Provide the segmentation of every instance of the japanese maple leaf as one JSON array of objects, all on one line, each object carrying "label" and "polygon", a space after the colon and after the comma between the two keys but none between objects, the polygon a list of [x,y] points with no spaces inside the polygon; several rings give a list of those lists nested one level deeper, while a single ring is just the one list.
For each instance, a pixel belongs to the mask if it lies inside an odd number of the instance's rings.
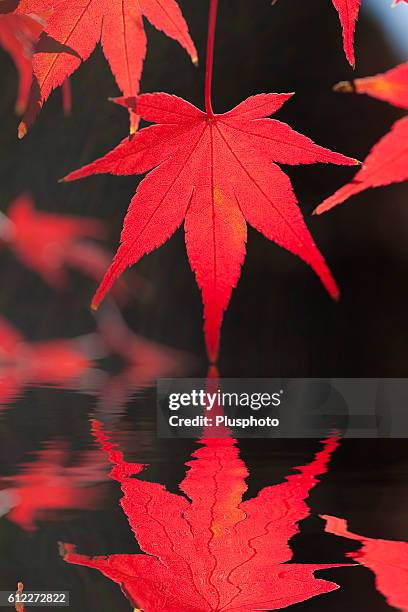
[{"label": "japanese maple leaf", "polygon": [[[155,27],[180,43],[190,55],[193,61],[197,61],[196,50],[188,32],[188,28],[176,0],[56,0],[53,13],[48,21],[47,26],[38,43],[33,60],[33,66],[35,79],[30,98],[30,105],[19,127],[19,138],[23,137],[40,109],[51,93],[88,58],[99,41],[119,88],[125,96],[133,96],[138,93],[143,64],[146,52],[146,38],[143,26],[143,16],[147,18]],[[135,131],[137,124],[137,116],[131,112],[131,131]]]},{"label": "japanese maple leaf", "polygon": [[0,45],[12,58],[18,70],[20,79],[15,111],[21,114],[26,109],[32,81],[32,57],[35,46],[45,26],[45,21],[51,13],[52,0],[3,0],[0,4]]},{"label": "japanese maple leaf", "polygon": [[377,590],[384,596],[390,605],[403,612],[408,612],[408,542],[393,541],[371,538],[357,535],[349,531],[346,520],[330,516],[321,516],[326,522],[325,530],[329,533],[360,542],[362,546],[358,551],[349,553],[349,557],[368,568],[375,574]]},{"label": "japanese maple leaf", "polygon": [[101,499],[101,490],[91,485],[103,480],[105,476],[105,470],[100,451],[89,451],[79,454],[74,465],[70,461],[70,454],[63,441],[57,440],[47,443],[47,447],[34,455],[33,460],[21,466],[20,472],[15,475],[0,478],[0,495],[8,496],[11,508],[7,515],[8,519],[28,531],[33,531],[40,520],[56,520],[58,516],[57,512],[67,510],[89,510],[94,509]]},{"label": "japanese maple leaf", "polygon": [[293,555],[287,542],[298,532],[298,522],[308,516],[309,510],[305,500],[317,481],[317,476],[326,472],[328,461],[338,442],[329,438],[310,464],[297,468],[298,473],[287,477],[284,483],[264,488],[255,498],[243,501],[248,473],[233,439],[204,439],[188,465],[190,469],[180,486],[183,496],[170,493],[161,485],[136,478],[145,466],[135,463],[127,463],[102,432],[100,423],[95,422],[94,430],[103,447],[108,451],[113,467],[111,477],[120,482],[123,493],[121,504],[141,548],[146,554],[118,554],[92,558],[75,553],[73,546],[65,545],[65,561],[95,568],[120,585],[133,606],[148,612],[197,612],[224,611],[244,612],[279,609],[338,588],[336,584],[313,578],[314,571],[338,566],[331,564],[309,564],[289,563]]},{"label": "japanese maple leaf", "polygon": [[[111,258],[110,253],[100,245],[85,239],[90,238],[102,238],[105,234],[105,228],[101,221],[88,218],[77,218],[72,216],[49,213],[36,210],[30,195],[21,195],[9,207],[7,217],[0,218],[0,239],[11,247],[16,255],[25,265],[41,275],[46,282],[55,288],[62,288],[66,283],[66,267],[74,267],[99,282]],[[119,293],[119,297],[125,294],[125,287],[122,283]]]},{"label": "japanese maple leaf", "polygon": [[[408,149],[406,144],[408,137],[408,116],[396,122],[391,129],[373,148],[365,160],[361,169],[355,176],[351,182],[342,187],[331,196],[318,205],[314,212],[316,215],[327,211],[351,197],[367,189],[404,181],[408,179]],[[335,87],[339,91],[354,91],[367,94],[371,96],[408,110],[408,63],[404,63],[382,74],[367,78],[357,79],[351,84],[344,81]]]},{"label": "japanese maple leaf", "polygon": [[262,94],[251,97],[227,113],[220,115],[205,113],[178,97],[163,93],[143,94],[130,103],[145,120],[159,124],[141,130],[131,138],[123,140],[114,150],[98,160],[68,175],[64,180],[69,181],[102,172],[120,175],[142,173],[155,168],[140,184],[126,215],[119,249],[92,303],[96,308],[114,282],[128,266],[136,263],[142,256],[163,244],[184,221],[188,258],[203,294],[206,344],[210,360],[217,359],[221,322],[233,289],[238,281],[245,255],[246,221],[270,239],[298,256],[311,266],[333,297],[337,297],[338,291],[334,280],[304,223],[288,178],[274,162],[293,164],[318,162],[355,165],[356,161],[317,145],[282,122],[264,118],[279,109],[293,94]]},{"label": "japanese maple leaf", "polygon": [[361,0],[332,0],[334,6],[338,12],[343,32],[343,43],[344,49],[347,59],[353,68],[355,65],[354,40],[355,28],[359,13],[361,2]]}]

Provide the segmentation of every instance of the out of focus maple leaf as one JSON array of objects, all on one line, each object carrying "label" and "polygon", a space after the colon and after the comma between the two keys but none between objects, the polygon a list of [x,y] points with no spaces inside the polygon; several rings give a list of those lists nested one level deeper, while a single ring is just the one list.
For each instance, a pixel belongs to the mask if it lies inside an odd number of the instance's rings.
[{"label": "out of focus maple leaf", "polygon": [[360,542],[362,546],[358,551],[348,553],[349,557],[368,568],[376,575],[376,586],[379,592],[383,594],[389,604],[402,612],[408,612],[408,542],[384,540],[357,535],[349,531],[346,520],[331,516],[324,515],[320,517],[326,521],[325,530],[329,533]]},{"label": "out of focus maple leaf", "polygon": [[188,472],[180,487],[184,495],[171,494],[161,485],[136,478],[145,466],[135,463],[127,463],[106,436],[99,423],[94,422],[94,433],[107,453],[113,466],[111,477],[120,482],[123,493],[121,504],[141,548],[146,554],[118,554],[92,558],[77,554],[72,546],[64,545],[65,561],[95,568],[120,585],[132,605],[149,612],[200,612],[222,610],[240,612],[278,609],[339,588],[333,583],[313,577],[315,571],[338,566],[333,564],[309,564],[289,563],[292,555],[288,542],[298,531],[298,522],[308,516],[309,509],[305,501],[318,476],[326,472],[328,461],[337,444],[336,439],[328,439],[310,464],[297,468],[298,473],[287,477],[286,482],[265,488],[253,499],[241,501],[247,487],[245,482],[248,472],[238,453],[235,440],[228,438],[208,438],[201,441],[202,447],[194,453]]},{"label": "out of focus maple leaf", "polygon": [[[314,214],[321,214],[340,204],[349,198],[367,189],[404,181],[408,179],[408,149],[406,145],[408,138],[408,117],[404,117],[396,122],[391,129],[379,142],[375,144],[365,161],[362,168],[351,181],[342,187],[316,207]],[[404,63],[384,73],[371,77],[357,79],[351,83],[341,82],[334,88],[338,91],[345,92],[354,91],[358,93],[363,93],[387,102],[404,109],[408,110],[408,63]]]},{"label": "out of focus maple leaf", "polygon": [[69,452],[64,441],[55,440],[48,443],[46,448],[35,454],[33,460],[22,465],[19,473],[12,476],[0,477],[0,497],[7,497],[10,508],[6,515],[8,519],[28,531],[34,530],[38,521],[45,520],[58,520],[58,511],[77,510],[90,510],[96,507],[101,499],[102,490],[91,485],[102,482],[106,475],[105,463],[99,450],[87,451],[78,454],[73,464]]},{"label": "out of focus maple leaf", "polygon": [[[25,265],[41,275],[44,280],[54,288],[63,288],[67,281],[66,271],[67,267],[75,268],[99,282],[111,258],[109,251],[99,244],[90,241],[89,238],[102,239],[105,235],[105,226],[100,220],[56,214],[36,210],[32,198],[27,195],[20,195],[9,207],[7,217],[3,216],[0,220],[0,241],[10,245],[15,254]],[[126,284],[122,284],[117,295],[120,300],[127,294]]]},{"label": "out of focus maple leaf", "polygon": [[32,58],[35,46],[45,26],[46,20],[51,15],[52,0],[3,0],[0,4],[0,44],[11,56],[18,70],[20,79],[19,88],[16,104],[16,112],[23,113],[27,106],[32,80]]},{"label": "out of focus maple leaf", "polygon": [[[125,96],[135,96],[139,91],[139,86],[146,50],[146,38],[143,26],[143,16],[149,20],[155,27],[180,43],[190,55],[193,61],[197,62],[197,54],[186,24],[176,0],[86,0],[59,0],[37,45],[33,59],[34,81],[31,93],[29,107],[19,127],[19,138],[23,137],[39,111],[53,90],[64,82],[90,55],[99,41],[120,89]],[[138,121],[136,114],[130,112],[132,133],[136,129]]]}]

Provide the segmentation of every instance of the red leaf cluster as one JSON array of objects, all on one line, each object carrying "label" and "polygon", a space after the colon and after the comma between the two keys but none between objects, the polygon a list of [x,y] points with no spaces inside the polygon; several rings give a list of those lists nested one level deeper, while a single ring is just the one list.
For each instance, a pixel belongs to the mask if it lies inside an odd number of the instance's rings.
[{"label": "red leaf cluster", "polygon": [[[19,127],[19,138],[23,137],[39,111],[53,90],[60,85],[88,59],[99,41],[118,85],[124,96],[135,96],[139,91],[139,85],[146,52],[146,37],[143,25],[143,17],[147,18],[155,27],[180,43],[190,55],[194,63],[197,61],[197,54],[186,24],[176,0],[86,0],[54,0],[53,11],[35,49],[33,60],[34,79],[29,106]],[[132,133],[137,129],[138,117],[130,111]]]}]

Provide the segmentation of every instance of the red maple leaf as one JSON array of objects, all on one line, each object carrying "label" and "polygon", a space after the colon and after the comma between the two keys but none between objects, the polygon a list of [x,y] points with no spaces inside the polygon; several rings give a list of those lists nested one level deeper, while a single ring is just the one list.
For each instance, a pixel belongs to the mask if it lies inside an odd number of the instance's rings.
[{"label": "red maple leaf", "polygon": [[[327,211],[355,195],[367,189],[404,181],[408,179],[408,149],[406,145],[408,137],[408,116],[396,122],[388,133],[374,146],[364,162],[362,168],[355,176],[351,182],[342,187],[316,207],[314,214],[320,214]],[[363,93],[408,110],[408,63],[404,63],[382,74],[367,78],[357,79],[352,83],[344,82],[338,84],[335,89],[339,91]]]},{"label": "red maple leaf", "polygon": [[403,612],[408,612],[408,542],[383,540],[356,535],[348,530],[346,520],[339,518],[323,515],[322,519],[326,520],[325,530],[329,533],[360,542],[362,546],[358,551],[349,553],[349,557],[368,568],[375,574],[377,590],[384,596],[390,605]]},{"label": "red maple leaf", "polygon": [[233,290],[237,283],[245,254],[247,222],[270,239],[298,256],[311,266],[333,297],[337,297],[338,289],[302,218],[289,179],[274,162],[289,164],[309,164],[317,162],[355,165],[357,161],[317,145],[282,122],[264,118],[276,112],[293,94],[261,94],[249,98],[225,114],[213,114],[210,92],[211,87],[216,7],[211,4],[206,81],[206,113],[178,97],[163,93],[145,94],[127,102],[145,120],[158,124],[141,130],[132,137],[124,140],[111,152],[100,159],[68,175],[64,180],[69,181],[94,174],[107,173],[120,175],[142,173],[154,168],[140,184],[128,210],[121,236],[121,243],[113,262],[95,296],[92,306],[97,307],[114,282],[128,266],[136,263],[140,258],[163,244],[184,221],[188,257],[203,296],[207,352],[212,361],[217,359],[221,324]]},{"label": "red maple leaf", "polygon": [[343,43],[344,49],[347,59],[352,67],[355,66],[354,43],[354,37],[356,22],[358,18],[361,2],[361,0],[332,0],[334,6],[338,12],[343,32]]},{"label": "red maple leaf", "polygon": [[51,0],[24,0],[16,1],[8,0],[2,2],[0,6],[0,44],[11,56],[18,70],[20,79],[16,107],[16,112],[23,113],[27,106],[32,80],[32,57],[35,46],[45,26],[45,21],[51,12]]},{"label": "red maple leaf", "polygon": [[228,438],[207,438],[188,464],[189,470],[179,489],[186,495],[171,494],[161,485],[136,478],[145,466],[135,463],[127,463],[102,431],[101,424],[94,421],[94,432],[101,445],[108,453],[113,466],[111,477],[119,482],[124,495],[121,504],[141,548],[146,554],[119,554],[91,558],[76,553],[71,545],[65,545],[65,561],[95,568],[120,585],[133,606],[148,612],[197,612],[224,610],[239,612],[278,609],[336,589],[337,584],[314,578],[314,571],[339,566],[331,564],[307,564],[289,563],[293,555],[287,542],[298,532],[298,522],[308,516],[310,510],[304,500],[317,482],[317,476],[326,472],[328,462],[337,445],[336,439],[328,439],[310,464],[296,468],[298,473],[287,477],[284,483],[264,488],[255,498],[241,501],[247,487],[245,482],[248,472],[238,453],[235,440]]},{"label": "red maple leaf", "polygon": [[[72,216],[49,213],[36,210],[30,196],[22,195],[12,202],[8,210],[8,216],[3,216],[0,220],[0,240],[9,245],[24,265],[41,275],[46,282],[55,288],[63,288],[66,282],[66,267],[74,267],[99,282],[111,258],[110,253],[98,244],[85,239],[90,238],[102,238],[105,234],[105,228],[101,221],[89,218],[77,218]],[[119,298],[128,291],[123,284],[119,291]]]},{"label": "red maple leaf", "polygon": [[[119,88],[125,96],[135,96],[139,91],[139,86],[146,50],[146,38],[143,26],[143,16],[149,20],[155,27],[180,43],[190,55],[193,61],[197,62],[197,54],[186,24],[176,0],[87,0],[81,1],[57,0],[47,26],[38,43],[33,59],[33,65],[35,80],[31,94],[29,107],[19,127],[19,138],[23,137],[40,109],[53,90],[64,82],[90,55],[99,41]],[[137,124],[137,116],[131,112],[131,132],[135,131]]]},{"label": "red maple leaf", "polygon": [[0,484],[4,487],[0,491],[0,495],[11,507],[6,516],[11,521],[28,531],[35,530],[37,521],[58,519],[57,512],[69,510],[91,510],[98,504],[101,498],[100,488],[92,487],[93,483],[98,483],[105,478],[105,468],[100,451],[89,451],[79,454],[74,465],[70,461],[70,455],[64,442],[55,440],[48,443],[46,448],[35,454],[33,460],[21,466],[21,470],[18,474],[0,478]]}]

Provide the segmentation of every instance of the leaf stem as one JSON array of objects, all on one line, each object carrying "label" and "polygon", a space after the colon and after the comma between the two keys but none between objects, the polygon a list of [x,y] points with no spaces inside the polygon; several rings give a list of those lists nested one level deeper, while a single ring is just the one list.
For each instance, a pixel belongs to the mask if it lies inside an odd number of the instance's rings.
[{"label": "leaf stem", "polygon": [[213,111],[211,97],[213,70],[214,50],[215,34],[218,4],[218,0],[210,0],[207,46],[206,68],[205,91],[205,105],[208,118],[213,119],[215,115]]}]

